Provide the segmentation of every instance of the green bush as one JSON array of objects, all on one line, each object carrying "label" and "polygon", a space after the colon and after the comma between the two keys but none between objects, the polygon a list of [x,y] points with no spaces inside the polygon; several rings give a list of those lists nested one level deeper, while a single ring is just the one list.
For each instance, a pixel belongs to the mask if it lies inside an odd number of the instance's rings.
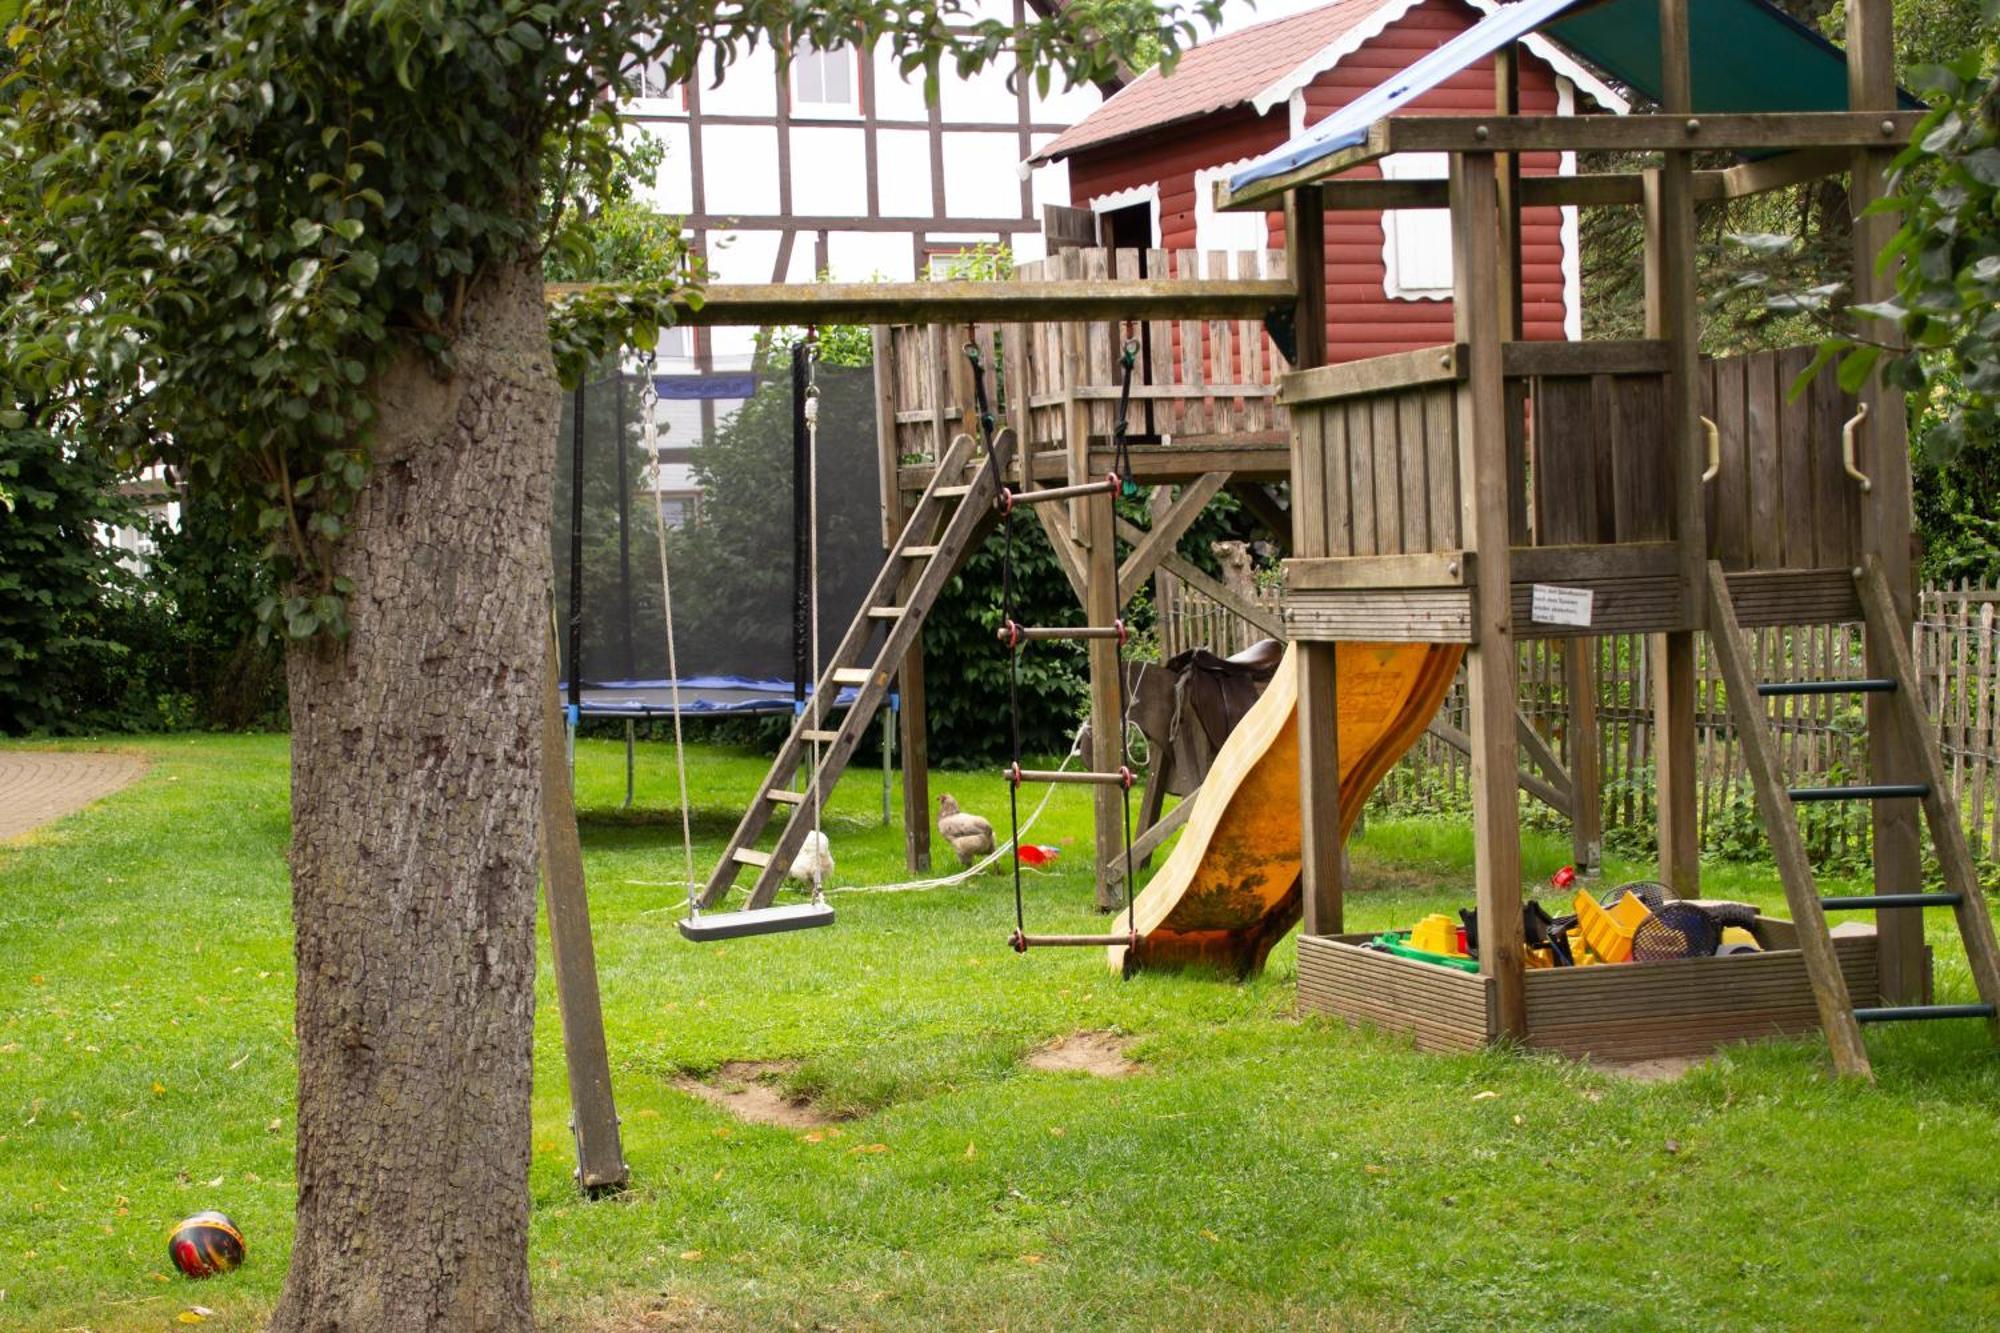
[{"label": "green bush", "polygon": [[45,431],[0,428],[0,733],[69,732],[119,725],[126,649],[114,632],[130,612],[133,579],[107,538],[109,530],[133,522],[133,508],[119,495],[116,476],[94,451],[75,451]]}]

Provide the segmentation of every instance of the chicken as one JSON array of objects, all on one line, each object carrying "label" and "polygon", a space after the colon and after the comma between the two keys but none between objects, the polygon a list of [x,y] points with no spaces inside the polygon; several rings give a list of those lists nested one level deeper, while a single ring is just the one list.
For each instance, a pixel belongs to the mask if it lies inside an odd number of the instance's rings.
[{"label": "chicken", "polygon": [[952,844],[962,865],[970,865],[980,857],[991,853],[995,846],[994,831],[989,821],[982,817],[962,811],[951,794],[945,794],[940,797],[937,827],[943,837]]},{"label": "chicken", "polygon": [[831,879],[836,864],[830,850],[830,841],[824,833],[816,830],[807,833],[803,845],[794,860],[787,877],[819,889]]}]

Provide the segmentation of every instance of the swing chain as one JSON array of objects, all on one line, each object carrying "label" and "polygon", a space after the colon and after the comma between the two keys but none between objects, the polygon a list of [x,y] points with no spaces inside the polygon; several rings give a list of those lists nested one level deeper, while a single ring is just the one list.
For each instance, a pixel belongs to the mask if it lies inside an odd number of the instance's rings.
[{"label": "swing chain", "polygon": [[[984,442],[990,451],[992,444],[996,420],[990,405],[981,353],[976,342],[969,336],[963,347],[963,352],[972,369],[973,382],[979,422]],[[972,331],[972,326],[967,325],[968,336]]]},{"label": "swing chain", "polygon": [[1114,468],[1118,475],[1126,479],[1121,490],[1127,496],[1137,495],[1139,487],[1131,479],[1133,471],[1129,450],[1129,417],[1133,376],[1141,346],[1140,340],[1135,337],[1126,337],[1121,354],[1121,386],[1114,426],[1115,451],[1114,456]]}]

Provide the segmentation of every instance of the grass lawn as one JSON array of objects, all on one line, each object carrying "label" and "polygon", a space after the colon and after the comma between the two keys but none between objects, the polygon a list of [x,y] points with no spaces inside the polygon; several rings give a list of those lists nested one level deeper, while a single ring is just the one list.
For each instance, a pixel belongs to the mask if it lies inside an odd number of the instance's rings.
[{"label": "grass lawn", "polygon": [[[1835,1085],[1817,1040],[1738,1047],[1675,1082],[1643,1084],[1548,1057],[1420,1055],[1399,1039],[1293,1015],[1293,945],[1247,985],[1191,976],[1110,977],[1097,950],[1011,955],[1007,878],[925,893],[839,895],[835,929],[697,948],[677,936],[680,862],[667,750],[643,749],[638,815],[621,814],[622,747],[586,741],[579,756],[585,846],[616,1089],[634,1187],[591,1203],[573,1193],[564,1068],[546,949],[539,992],[532,1261],[544,1323],[569,1328],[1216,1328],[1575,1327],[1956,1328],[2000,1326],[2000,1063],[1975,1023],[1871,1031],[1877,1086]],[[195,1301],[218,1311],[208,1327],[251,1328],[277,1297],[291,1228],[293,1083],[284,739],[148,738],[149,776],[101,805],[0,853],[0,1328],[164,1328]],[[1357,846],[1356,928],[1388,927],[1469,899],[1470,838],[1462,823],[1374,820]],[[675,1086],[732,1060],[790,1060],[785,1088],[844,1118],[835,1132],[749,1126]],[[1090,929],[1086,790],[1065,789],[1033,836],[1068,848],[1067,869],[1032,880],[1031,925]],[[880,826],[877,780],[864,769],[843,786],[828,822],[843,885],[901,879],[901,830]],[[229,1279],[196,1285],[170,1275],[163,1234],[182,1214],[223,1207],[246,1228],[251,1258]],[[698,858],[714,857],[763,766],[754,756],[707,747],[696,752]],[[1101,1028],[1129,1035],[1140,1073],[1120,1079],[1027,1070],[1021,1058],[1053,1037]],[[1710,892],[1779,904],[1770,872],[1712,866]],[[1004,818],[1004,786],[985,775],[939,775],[968,808]],[[1970,998],[1955,939],[1937,917],[1941,996]],[[1561,865],[1566,844],[1531,835],[1524,864],[1538,878]]]}]

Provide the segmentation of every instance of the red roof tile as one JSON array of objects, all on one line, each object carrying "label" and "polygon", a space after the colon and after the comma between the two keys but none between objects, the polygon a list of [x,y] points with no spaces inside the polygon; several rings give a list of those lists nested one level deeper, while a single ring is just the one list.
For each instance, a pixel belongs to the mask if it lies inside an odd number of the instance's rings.
[{"label": "red roof tile", "polygon": [[1032,161],[1052,161],[1074,152],[1168,124],[1188,120],[1249,102],[1255,95],[1382,8],[1387,0],[1336,0],[1318,9],[1268,21],[1197,45],[1186,52],[1169,76],[1163,76],[1157,68],[1148,70],[1038,152]]}]

